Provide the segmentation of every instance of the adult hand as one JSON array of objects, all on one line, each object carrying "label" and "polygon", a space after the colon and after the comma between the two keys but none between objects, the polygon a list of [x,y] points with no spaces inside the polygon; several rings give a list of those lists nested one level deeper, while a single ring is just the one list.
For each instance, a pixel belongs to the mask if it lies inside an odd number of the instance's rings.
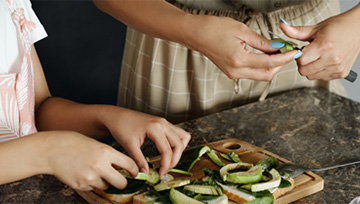
[{"label": "adult hand", "polygon": [[[292,51],[281,54],[265,54],[267,53],[275,53],[277,50],[270,47],[270,40],[258,34],[242,23],[227,17],[203,16],[192,16],[192,18],[196,19],[191,21],[194,23],[193,27],[200,29],[190,38],[191,42],[185,43],[191,48],[200,51],[205,55],[223,71],[229,78],[233,79],[244,78],[265,81],[269,81],[274,77],[276,73],[280,71],[281,67],[293,60],[296,53],[296,51]],[[258,50],[264,53],[255,53],[251,52],[245,48],[246,44]]]},{"label": "adult hand", "polygon": [[120,189],[124,188],[127,184],[127,180],[116,170],[121,168],[126,169],[134,178],[138,172],[138,168],[136,164],[132,159],[109,146],[75,132],[63,131],[61,132],[57,131],[51,132],[42,132],[48,134],[49,134],[46,138],[49,147],[46,153],[48,156],[48,162],[49,169],[47,173],[54,175],[60,180],[68,185],[72,188],[84,191],[93,190],[94,188],[105,189],[107,188],[109,183]]},{"label": "adult hand", "polygon": [[360,40],[359,36],[360,32],[360,24],[356,19],[360,18],[360,5],[347,12],[327,19],[313,26],[302,26],[298,27],[290,26],[283,22],[279,26],[288,37],[295,39],[312,42],[302,50],[303,54],[297,61],[300,74],[307,77],[310,80],[314,80],[318,79],[323,80],[330,80],[338,78],[345,78],[349,73],[356,59],[360,52]]},{"label": "adult hand", "polygon": [[180,128],[173,125],[163,118],[158,117],[127,109],[116,107],[110,107],[103,120],[105,125],[110,131],[113,136],[125,149],[135,161],[140,169],[147,174],[149,168],[146,160],[140,149],[146,137],[152,140],[155,144],[161,155],[161,167],[159,173],[161,178],[167,173],[169,169],[174,167],[178,162],[191,137],[189,133]]}]

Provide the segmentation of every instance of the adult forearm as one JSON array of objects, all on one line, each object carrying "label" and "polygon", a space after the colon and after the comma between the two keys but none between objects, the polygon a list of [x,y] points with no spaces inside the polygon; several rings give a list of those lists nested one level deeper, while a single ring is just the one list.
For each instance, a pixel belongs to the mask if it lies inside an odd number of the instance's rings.
[{"label": "adult forearm", "polygon": [[68,130],[75,131],[94,138],[101,138],[110,134],[108,130],[102,123],[99,118],[99,115],[101,115],[102,111],[108,105],[89,105],[81,104],[64,99],[55,97],[51,97],[44,102],[36,112],[36,121],[37,127],[39,131],[60,130]]},{"label": "adult forearm", "polygon": [[116,0],[118,1],[110,0],[93,0],[96,6],[101,10],[107,13],[123,23],[136,29],[144,33],[160,38],[172,41],[177,42],[191,48],[192,41],[190,42],[195,34],[192,29],[197,29],[192,24],[194,15],[189,14],[181,10],[164,0]]}]

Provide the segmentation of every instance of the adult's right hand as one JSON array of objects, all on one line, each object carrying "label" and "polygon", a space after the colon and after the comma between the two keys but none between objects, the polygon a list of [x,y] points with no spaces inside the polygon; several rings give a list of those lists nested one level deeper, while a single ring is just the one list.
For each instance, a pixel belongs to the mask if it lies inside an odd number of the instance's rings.
[{"label": "adult's right hand", "polygon": [[[191,15],[192,20],[187,22],[194,24],[190,26],[195,28],[195,32],[185,44],[189,47],[202,53],[205,55],[223,71],[230,79],[244,78],[263,81],[269,81],[274,77],[276,73],[280,71],[281,67],[293,60],[297,51],[292,51],[281,54],[274,54],[277,50],[270,47],[270,41],[249,28],[247,25],[227,17],[222,17],[198,15],[199,16]],[[248,45],[264,53],[253,53],[244,47]]]}]

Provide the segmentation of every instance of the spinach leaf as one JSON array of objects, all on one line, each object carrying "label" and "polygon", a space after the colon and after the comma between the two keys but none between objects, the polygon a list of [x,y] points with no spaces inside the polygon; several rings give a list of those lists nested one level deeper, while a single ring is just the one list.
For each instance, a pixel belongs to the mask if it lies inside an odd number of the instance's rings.
[{"label": "spinach leaf", "polygon": [[109,189],[104,190],[105,193],[112,194],[128,194],[133,193],[146,188],[147,186],[145,182],[147,181],[141,180],[125,178],[127,179],[127,186],[123,189],[119,189],[111,185],[107,188]]},{"label": "spinach leaf", "polygon": [[291,181],[290,183],[288,180],[281,178],[281,182],[279,186],[279,188],[286,188],[291,187],[292,183],[291,185]]}]

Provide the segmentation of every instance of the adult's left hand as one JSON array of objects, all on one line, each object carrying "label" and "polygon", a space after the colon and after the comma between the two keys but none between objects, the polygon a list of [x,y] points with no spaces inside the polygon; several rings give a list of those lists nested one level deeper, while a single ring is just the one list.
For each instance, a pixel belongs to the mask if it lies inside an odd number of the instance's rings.
[{"label": "adult's left hand", "polygon": [[360,21],[356,20],[360,18],[360,4],[346,12],[341,14],[327,19],[313,26],[301,26],[297,27],[288,25],[284,22],[280,22],[280,27],[286,35],[291,38],[311,42],[302,51],[304,55],[297,59],[298,68],[301,75],[305,76],[310,80],[314,80],[318,79],[323,80],[330,80],[340,78],[345,78],[349,73],[356,59],[360,52]]}]

